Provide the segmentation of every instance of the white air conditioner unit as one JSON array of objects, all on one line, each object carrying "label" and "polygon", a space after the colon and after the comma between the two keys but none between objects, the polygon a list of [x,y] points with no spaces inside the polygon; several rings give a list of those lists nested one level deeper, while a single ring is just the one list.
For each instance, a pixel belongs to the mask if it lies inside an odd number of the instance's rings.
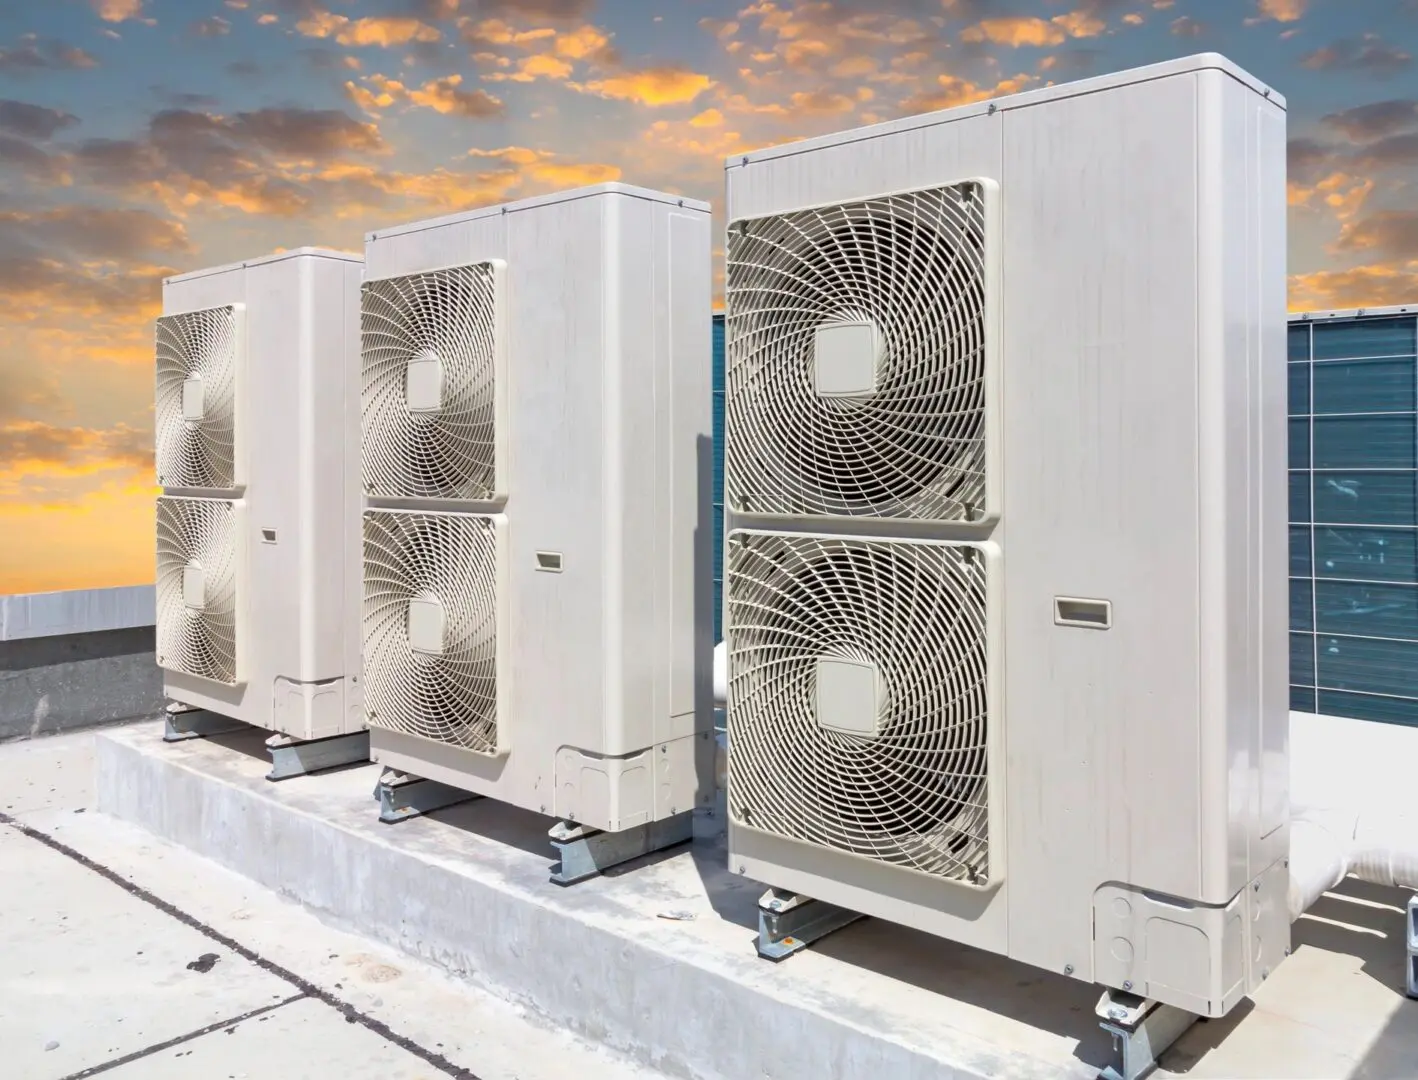
[{"label": "white air conditioner unit", "polygon": [[777,889],[763,900],[762,952],[777,956],[862,912],[1201,1015],[1222,1016],[1287,954],[1288,755],[1286,614],[1285,119],[1283,100],[1219,56],[1201,56],[755,152],[727,162],[725,633],[728,657],[730,866]]},{"label": "white air conditioner unit", "polygon": [[362,261],[357,255],[301,248],[253,261],[173,277],[164,281],[163,314],[157,322],[156,462],[161,494],[157,516],[157,651],[168,697],[181,704],[302,740],[320,739],[363,730],[358,681],[360,574],[358,451],[358,301]]},{"label": "white air conditioner unit", "polygon": [[673,819],[687,824],[689,811],[712,798],[709,683],[712,622],[709,604],[710,220],[707,204],[611,183],[376,232],[367,238],[362,310],[366,712],[373,758],[396,772],[556,816],[581,829],[619,832]]}]

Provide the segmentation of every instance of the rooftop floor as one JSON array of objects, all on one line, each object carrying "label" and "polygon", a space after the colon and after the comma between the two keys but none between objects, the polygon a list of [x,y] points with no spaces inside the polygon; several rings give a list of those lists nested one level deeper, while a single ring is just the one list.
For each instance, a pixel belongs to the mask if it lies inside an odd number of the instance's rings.
[{"label": "rooftop floor", "polygon": [[211,862],[94,811],[92,732],[0,745],[0,770],[8,779],[0,807],[0,882],[0,1044],[6,1058],[0,1073],[16,1080],[51,1080],[100,1073],[118,1080],[222,1080],[231,1076],[274,1080],[428,1080],[440,1076],[477,1080],[653,1080],[659,1075],[579,1041],[479,989],[376,942],[332,928],[290,901]]}]

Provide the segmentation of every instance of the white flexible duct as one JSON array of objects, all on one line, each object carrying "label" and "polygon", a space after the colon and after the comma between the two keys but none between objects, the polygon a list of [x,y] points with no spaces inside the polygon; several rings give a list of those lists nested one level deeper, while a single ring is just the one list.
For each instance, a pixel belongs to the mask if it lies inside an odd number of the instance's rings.
[{"label": "white flexible duct", "polygon": [[1289,904],[1292,921],[1348,875],[1376,884],[1418,890],[1418,809],[1414,805],[1409,776],[1418,751],[1418,729],[1359,720],[1302,713],[1291,713],[1291,878]]}]

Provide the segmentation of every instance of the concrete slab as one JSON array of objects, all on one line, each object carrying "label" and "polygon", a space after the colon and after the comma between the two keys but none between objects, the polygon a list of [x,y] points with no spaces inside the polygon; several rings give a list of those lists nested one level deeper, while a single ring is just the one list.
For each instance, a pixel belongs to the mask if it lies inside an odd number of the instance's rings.
[{"label": "concrete slab", "polygon": [[[81,1067],[121,1076],[310,1077],[356,1080],[443,1076],[471,1080],[661,1080],[662,1075],[551,1027],[543,1019],[381,944],[334,929],[275,893],[133,826],[92,811],[91,732],[0,746],[0,769],[10,776],[35,780],[40,793],[0,826],[0,841],[18,857],[0,863],[0,881],[25,881],[27,890],[0,890],[0,1045],[6,1056],[0,1075],[37,1080],[75,1073],[61,1049],[86,1057]],[[70,977],[69,968],[93,966],[88,941],[67,928],[108,925],[116,896],[160,930],[193,934],[221,958],[202,977],[220,1004],[218,1020],[188,1028],[162,995],[144,994],[125,970],[111,979]],[[27,953],[37,949],[63,978],[64,1013],[54,1016],[52,996],[10,983],[32,968]],[[266,967],[281,997],[258,996],[255,1016],[243,985],[220,979],[233,963]],[[24,902],[41,903],[60,904],[59,927],[30,922]],[[104,997],[120,982],[127,1002],[121,1023],[104,1010]],[[10,1062],[12,1044],[43,1055],[39,1067],[27,1056],[17,1072]],[[145,1036],[138,1050],[122,1037],[135,1028]],[[213,934],[236,943],[237,954],[212,941]],[[127,933],[120,920],[115,941]]]},{"label": "concrete slab", "polygon": [[[367,1077],[382,1080],[426,1080],[431,1075],[426,1063],[365,1029],[347,1024],[342,1017],[319,1001],[304,999],[120,1066],[106,1074],[114,1080],[191,1080],[195,1077],[267,1078],[278,1077],[282,1080],[329,1080],[333,1077]],[[278,1057],[272,1053],[273,1045],[282,1047]]]},{"label": "concrete slab", "polygon": [[[43,1080],[67,1076],[84,1068],[290,996],[290,988],[277,978],[222,948],[73,862],[8,829],[0,828],[0,880],[7,883],[0,904],[0,1033],[5,1075]],[[217,957],[213,963],[192,967],[204,954]]]}]

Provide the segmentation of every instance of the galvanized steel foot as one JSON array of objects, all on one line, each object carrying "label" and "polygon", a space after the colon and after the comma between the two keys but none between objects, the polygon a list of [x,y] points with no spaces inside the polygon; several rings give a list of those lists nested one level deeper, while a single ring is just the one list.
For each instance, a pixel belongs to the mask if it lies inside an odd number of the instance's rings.
[{"label": "galvanized steel foot", "polygon": [[1100,1072],[1100,1080],[1139,1080],[1155,1068],[1161,1055],[1187,1030],[1198,1020],[1198,1016],[1175,1007],[1120,991],[1110,990],[1104,993],[1096,1008],[1103,1029],[1112,1036],[1115,1061]]},{"label": "galvanized steel foot", "polygon": [[551,874],[551,882],[563,885],[571,885],[591,878],[610,868],[641,856],[691,840],[693,829],[693,812],[687,811],[669,818],[618,832],[605,832],[564,821],[560,822],[549,831],[550,840],[560,857],[559,867]]},{"label": "galvanized steel foot", "polygon": [[784,890],[770,889],[759,899],[759,931],[757,949],[760,956],[775,961],[780,961],[827,935],[863,917],[860,913]]},{"label": "galvanized steel foot", "polygon": [[285,734],[276,734],[265,740],[272,759],[272,769],[267,775],[268,781],[278,781],[350,764],[367,761],[369,754],[369,733],[365,731],[314,740],[302,741]]},{"label": "galvanized steel foot", "polygon": [[478,795],[438,782],[408,775],[391,769],[384,771],[375,786],[374,797],[379,804],[379,820],[383,823],[396,823],[434,810],[477,799]]},{"label": "galvanized steel foot", "polygon": [[1418,999],[1418,895],[1414,895],[1408,902],[1406,912],[1406,993],[1409,998]]},{"label": "galvanized steel foot", "polygon": [[163,736],[164,742],[173,742],[235,732],[247,726],[231,718],[179,703],[169,703],[164,710],[165,727]]}]

